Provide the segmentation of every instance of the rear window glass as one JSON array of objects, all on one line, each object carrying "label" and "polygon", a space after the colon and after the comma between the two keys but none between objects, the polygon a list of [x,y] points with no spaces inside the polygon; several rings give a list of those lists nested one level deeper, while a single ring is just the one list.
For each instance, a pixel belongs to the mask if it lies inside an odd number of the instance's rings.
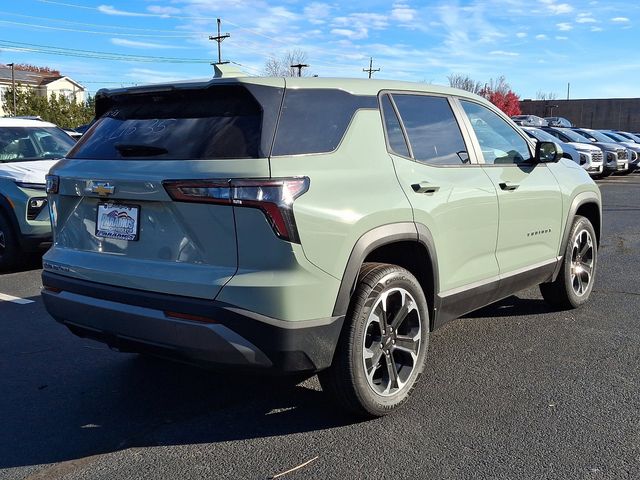
[{"label": "rear window glass", "polygon": [[332,89],[304,89],[300,90],[290,89],[286,91],[272,155],[289,155],[330,152],[336,149],[341,141],[352,118],[356,111],[361,108],[377,108],[377,98],[373,96],[356,96],[344,91]]},{"label": "rear window glass", "polygon": [[[254,158],[267,156],[262,145],[269,143],[274,131],[265,132],[263,126],[263,107],[244,86],[228,85],[194,90],[176,90],[149,93],[117,95],[106,100],[108,107],[93,127],[69,154],[69,158],[104,159],[151,159],[158,160]],[[271,89],[279,105],[281,90]],[[270,137],[268,142],[262,142],[265,135]]]}]

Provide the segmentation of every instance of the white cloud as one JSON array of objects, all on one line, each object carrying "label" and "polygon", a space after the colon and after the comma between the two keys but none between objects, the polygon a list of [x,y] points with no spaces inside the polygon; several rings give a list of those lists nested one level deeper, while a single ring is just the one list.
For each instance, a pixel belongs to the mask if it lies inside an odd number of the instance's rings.
[{"label": "white cloud", "polygon": [[569,31],[573,29],[573,27],[570,23],[564,22],[562,23],[560,23],[556,24],[556,28],[557,27],[559,31]]},{"label": "white cloud", "polygon": [[622,23],[626,23],[630,21],[630,19],[626,17],[616,17],[611,19],[612,22]]},{"label": "white cloud", "polygon": [[518,32],[517,34],[516,32],[516,37],[520,38],[524,38],[527,37],[527,33],[523,32]]},{"label": "white cloud", "polygon": [[353,40],[366,38],[368,35],[368,29],[364,28],[356,30],[340,28],[333,28],[330,33],[336,35],[343,36]]},{"label": "white cloud", "polygon": [[548,11],[554,15],[560,15],[569,13],[573,11],[573,7],[567,3],[558,3],[554,0],[541,0],[541,3],[545,4]]},{"label": "white cloud", "polygon": [[579,14],[577,19],[575,21],[578,23],[597,23],[596,19],[591,16],[592,14],[588,13],[590,14]]},{"label": "white cloud", "polygon": [[564,36],[555,36],[555,39],[558,40],[562,41],[567,40],[568,40],[568,37]]},{"label": "white cloud", "polygon": [[117,9],[110,5],[100,5],[97,9],[103,14],[119,16],[132,16],[139,17],[156,16],[156,14],[149,14],[133,12],[122,10]]},{"label": "white cloud", "polygon": [[519,56],[520,54],[516,52],[505,51],[501,50],[495,50],[490,52],[490,55],[504,56],[513,57]]},{"label": "white cloud", "polygon": [[289,20],[294,20],[298,19],[298,15],[284,7],[277,6],[269,9],[271,15]]},{"label": "white cloud", "polygon": [[603,28],[595,26],[593,28],[592,26],[590,30],[593,32],[599,32],[603,31]]},{"label": "white cloud", "polygon": [[402,3],[394,3],[391,13],[391,17],[396,20],[403,22],[408,22],[412,21],[415,17],[418,12],[414,9],[410,8],[409,5]]},{"label": "white cloud", "polygon": [[332,7],[328,4],[319,2],[313,2],[305,7],[303,11],[306,18],[310,23],[315,24],[323,24],[329,16],[331,12]]},{"label": "white cloud", "polygon": [[546,40],[548,39],[547,35],[543,34],[539,34],[534,37],[538,40]]},{"label": "white cloud", "polygon": [[177,8],[168,6],[163,6],[153,5],[146,8],[151,13],[165,16],[174,15],[181,13],[181,10]]},{"label": "white cloud", "polygon": [[174,45],[170,45],[152,42],[147,42],[130,40],[121,38],[111,38],[110,41],[114,45],[126,47],[148,49],[181,49],[186,47]]}]

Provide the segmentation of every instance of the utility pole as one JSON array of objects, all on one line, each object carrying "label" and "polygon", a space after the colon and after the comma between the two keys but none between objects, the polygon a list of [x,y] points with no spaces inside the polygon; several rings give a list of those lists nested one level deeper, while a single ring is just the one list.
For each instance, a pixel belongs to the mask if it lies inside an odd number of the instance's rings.
[{"label": "utility pole", "polygon": [[372,73],[377,72],[381,70],[380,68],[376,69],[373,69],[372,66],[372,57],[370,57],[370,61],[369,68],[367,69],[363,69],[363,72],[368,72],[368,78],[371,79],[372,77]]},{"label": "utility pole", "polygon": [[570,83],[568,83],[567,86],[567,100],[569,100],[570,94]]},{"label": "utility pole", "polygon": [[17,114],[16,100],[15,79],[15,66],[14,62],[6,65],[11,67],[12,86],[13,106],[13,116],[15,117]]},{"label": "utility pole", "polygon": [[292,68],[297,68],[298,72],[298,77],[301,77],[302,69],[305,68],[309,67],[311,65],[298,63],[299,64],[291,65],[289,66]]},{"label": "utility pole", "polygon": [[230,37],[230,34],[228,33],[221,35],[221,22],[220,18],[217,18],[217,36],[209,36],[209,40],[217,41],[218,45],[218,59],[217,63],[211,65],[219,65],[228,63],[230,62],[223,62],[221,58],[221,44],[225,39]]}]

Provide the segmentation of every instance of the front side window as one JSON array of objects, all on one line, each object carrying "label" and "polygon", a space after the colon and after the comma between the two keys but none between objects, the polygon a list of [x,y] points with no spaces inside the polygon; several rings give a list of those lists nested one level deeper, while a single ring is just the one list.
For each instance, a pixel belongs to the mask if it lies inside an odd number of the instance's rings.
[{"label": "front side window", "polygon": [[469,119],[480,145],[484,158],[485,164],[517,164],[531,160],[531,154],[528,143],[505,121],[499,116],[488,108],[479,104],[464,100],[460,101]]},{"label": "front side window", "polygon": [[459,127],[447,98],[423,95],[403,94],[394,94],[392,98],[395,102],[409,139],[415,160],[424,163],[435,165],[460,165],[468,162],[467,150]]}]

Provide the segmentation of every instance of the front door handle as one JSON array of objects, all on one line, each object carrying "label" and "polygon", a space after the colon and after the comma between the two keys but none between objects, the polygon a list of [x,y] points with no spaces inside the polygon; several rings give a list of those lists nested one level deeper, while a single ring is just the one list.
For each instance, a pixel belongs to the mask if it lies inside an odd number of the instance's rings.
[{"label": "front door handle", "polygon": [[412,184],[411,186],[413,190],[417,193],[434,193],[438,191],[440,187],[432,184],[428,182],[419,182],[421,183]]},{"label": "front door handle", "polygon": [[499,184],[500,188],[505,191],[511,191],[516,190],[519,186],[518,184],[514,184],[505,182],[503,182]]}]

